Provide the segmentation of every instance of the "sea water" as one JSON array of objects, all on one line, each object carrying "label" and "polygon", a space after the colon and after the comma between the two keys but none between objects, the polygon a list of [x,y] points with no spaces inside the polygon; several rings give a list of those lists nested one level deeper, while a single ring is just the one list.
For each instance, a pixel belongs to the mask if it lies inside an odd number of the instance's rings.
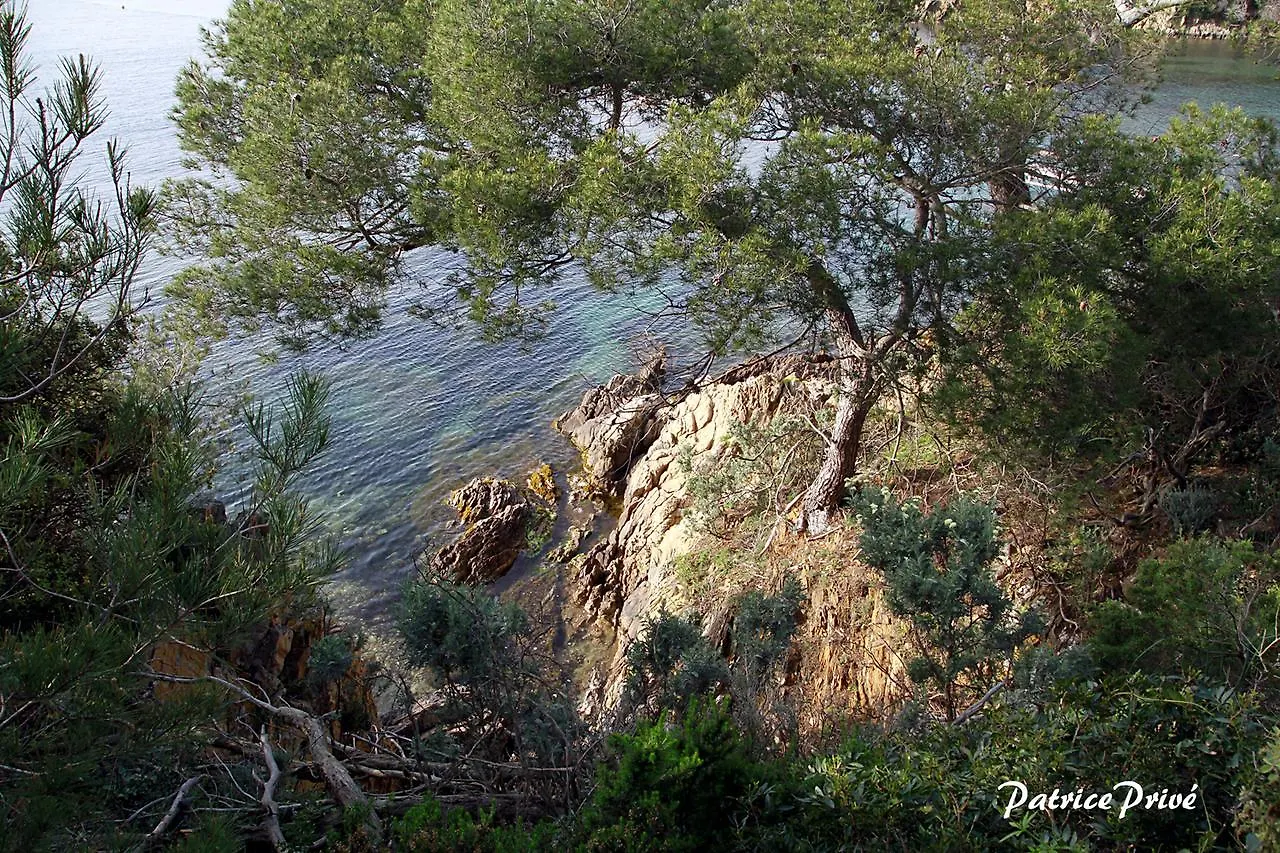
[{"label": "sea water", "polygon": [[[257,355],[272,348],[270,339],[233,339],[218,343],[205,369],[213,400],[222,400],[247,387],[267,402],[280,397],[287,377],[301,367],[322,372],[333,384],[331,443],[300,485],[352,556],[329,592],[341,612],[362,622],[384,618],[418,555],[446,533],[451,512],[442,504],[449,491],[474,476],[494,473],[517,477],[544,460],[563,470],[577,459],[571,447],[548,427],[551,418],[575,404],[583,390],[634,364],[661,299],[593,293],[583,280],[568,276],[551,297],[560,304],[545,339],[530,345],[482,342],[472,331],[443,329],[411,316],[406,310],[421,294],[420,287],[439,288],[455,261],[441,251],[419,250],[408,257],[408,280],[389,294],[385,325],[374,337],[345,346],[323,345],[269,363]],[[169,117],[177,72],[200,48],[200,28],[226,9],[224,0],[31,0],[32,52],[45,86],[53,80],[56,58],[86,52],[103,68],[103,95],[112,114],[86,165],[87,181],[99,175],[105,138],[118,135],[129,147],[131,180],[152,185],[182,173],[181,155]],[[1183,101],[1225,102],[1280,119],[1280,88],[1273,69],[1237,54],[1227,44],[1192,42],[1173,52],[1153,101],[1125,124],[1136,133],[1158,133]],[[217,485],[233,514],[247,494],[250,465],[233,454],[223,468],[232,473]],[[184,263],[179,259],[151,258],[140,282],[156,295]]]}]

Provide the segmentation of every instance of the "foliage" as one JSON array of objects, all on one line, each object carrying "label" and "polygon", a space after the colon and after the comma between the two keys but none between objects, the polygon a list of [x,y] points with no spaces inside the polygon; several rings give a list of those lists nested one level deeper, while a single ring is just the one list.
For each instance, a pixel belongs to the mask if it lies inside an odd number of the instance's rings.
[{"label": "foliage", "polygon": [[47,438],[67,434],[71,420],[93,417],[93,396],[85,389],[121,359],[140,305],[131,285],[155,229],[155,193],[131,186],[126,176],[124,148],[113,140],[105,147],[113,197],[103,200],[82,188],[79,159],[89,141],[103,126],[107,111],[100,96],[101,74],[83,57],[60,60],[52,87],[41,95],[35,91],[36,71],[26,55],[30,29],[24,9],[7,0],[0,5],[0,200],[4,223],[0,246],[0,404],[10,414],[18,403],[34,406],[43,416],[66,415]]},{"label": "foliage", "polygon": [[1045,143],[1072,142],[1082,113],[1125,102],[1124,79],[1144,64],[1149,40],[1121,25],[1112,2],[971,0],[938,11],[906,0],[817,3],[613,0],[603,2],[301,0],[285,5],[238,0],[206,42],[209,63],[189,67],[179,82],[178,124],[198,163],[237,179],[231,188],[197,180],[173,185],[168,199],[178,245],[208,254],[211,262],[186,274],[175,291],[190,310],[217,330],[270,321],[292,343],[314,334],[357,333],[373,322],[405,252],[428,245],[460,250],[460,265],[427,287],[420,310],[466,316],[493,337],[539,332],[569,270],[580,271],[599,289],[651,288],[693,324],[716,355],[808,338],[839,353],[837,416],[801,509],[805,525],[826,529],[858,462],[866,417],[884,391],[917,368],[924,350],[912,344],[933,329],[935,345],[968,295],[965,268],[987,256],[986,239],[999,213],[1029,202],[1028,175],[1053,157]]},{"label": "foliage", "polygon": [[1060,146],[1059,190],[1033,208],[1009,213],[994,231],[988,261],[975,267],[975,301],[959,322],[960,345],[951,350],[951,382],[942,388],[941,401],[1008,451],[1029,447],[1052,456],[1124,462],[1108,482],[1132,468],[1140,491],[1137,515],[1146,515],[1169,484],[1184,491],[1197,463],[1233,444],[1237,454],[1256,455],[1275,417],[1277,357],[1273,308],[1280,296],[1280,203],[1278,131],[1267,122],[1220,108],[1204,113],[1191,106],[1161,136],[1149,139],[1124,136],[1112,121],[1099,118],[1081,123],[1072,142]]},{"label": "foliage", "polygon": [[399,605],[398,628],[405,639],[410,664],[429,668],[440,681],[465,685],[495,679],[509,664],[508,657],[517,637],[528,629],[527,618],[517,605],[503,602],[481,589],[452,583],[438,578],[423,578],[407,585]]},{"label": "foliage", "polygon": [[736,666],[744,675],[751,686],[757,689],[778,668],[789,649],[796,626],[796,617],[802,601],[802,591],[798,581],[790,577],[776,596],[767,596],[757,590],[750,591],[739,601],[731,632],[732,644]]},{"label": "foliage", "polygon": [[[0,732],[0,762],[16,770],[3,789],[5,811],[21,837],[78,844],[95,837],[106,814],[132,813],[195,758],[190,751],[200,741],[199,724],[212,718],[219,704],[198,690],[163,703],[152,700],[146,661],[157,647],[176,642],[214,655],[227,654],[286,600],[305,608],[319,578],[335,565],[333,552],[314,545],[315,523],[302,500],[278,488],[293,476],[264,455],[253,515],[265,532],[249,536],[241,526],[209,521],[193,506],[211,461],[197,428],[196,398],[132,387],[124,396],[135,407],[144,393],[155,419],[142,457],[117,484],[99,479],[84,454],[113,441],[111,426],[95,435],[77,436],[78,452],[53,455],[46,446],[22,440],[25,425],[3,422],[10,440],[0,479],[38,487],[51,480],[61,488],[8,496],[0,520],[9,543],[0,655],[7,663],[0,675],[0,692],[16,711]],[[314,379],[297,382],[291,410],[280,422],[286,433],[311,439],[322,429],[323,390]],[[289,460],[300,465],[310,457],[290,453]]]},{"label": "foliage", "polygon": [[336,680],[348,671],[354,658],[353,648],[349,640],[342,636],[331,634],[323,637],[312,644],[308,666],[308,677],[314,682],[322,684]]},{"label": "foliage", "polygon": [[[163,206],[174,248],[207,257],[172,286],[196,332],[274,329],[289,343],[370,331],[407,252],[430,246],[460,250],[453,274],[426,291],[494,335],[536,333],[570,268],[601,288],[653,287],[690,318],[715,353],[807,338],[839,354],[835,418],[736,430],[725,465],[692,480],[710,525],[781,506],[795,463],[818,469],[802,511],[829,511],[857,465],[866,419],[879,396],[940,353],[949,372],[938,396],[959,421],[1010,447],[1139,469],[1142,517],[1159,502],[1181,531],[1199,530],[1213,519],[1193,489],[1193,467],[1214,452],[1264,459],[1276,414],[1274,316],[1280,270],[1276,129],[1234,113],[1190,114],[1157,140],[1130,139],[1088,113],[1114,105],[1147,40],[1120,27],[1107,0],[965,0],[940,10],[913,2],[577,0],[234,0],[178,83],[181,142],[210,175],[167,186]],[[108,148],[116,200],[101,207],[74,187],[76,154],[103,119],[94,70],[71,62],[46,98],[32,99],[22,16],[0,4],[0,84],[9,103],[0,246],[0,631],[0,807],[15,845],[77,848],[129,846],[197,769],[222,698],[195,687],[165,701],[147,661],[169,643],[216,661],[270,612],[311,601],[335,554],[315,545],[316,521],[290,489],[327,440],[324,383],[300,376],[279,414],[258,406],[242,411],[260,469],[250,507],[229,526],[199,493],[212,472],[195,389],[129,369],[131,283],[153,227],[155,197],[127,186],[120,149]],[[863,733],[835,753],[759,761],[755,720],[787,655],[802,597],[797,586],[743,597],[728,628],[729,661],[703,636],[700,619],[660,614],[626,654],[632,698],[658,714],[613,737],[591,798],[560,827],[514,825],[428,799],[398,823],[394,840],[407,849],[968,849],[1224,845],[1234,830],[1265,842],[1275,749],[1256,754],[1274,720],[1248,686],[1268,690],[1277,604],[1275,559],[1251,545],[1182,541],[1140,568],[1127,602],[1099,607],[1088,655],[1027,654],[1012,672],[1015,688],[961,725]],[[409,654],[447,701],[413,716],[412,769],[446,788],[480,767],[542,809],[573,810],[590,752],[547,634],[488,593],[425,576],[407,587],[397,620]],[[885,575],[889,603],[916,634],[912,678],[939,688],[948,720],[1034,630],[990,576],[1000,548],[992,510],[962,497],[931,511],[868,491],[857,496],[864,559]],[[1202,808],[1175,814],[998,816],[999,783],[1106,790],[1120,777],[1201,792]],[[312,650],[317,679],[346,668],[351,648],[329,637]],[[186,847],[225,848],[234,830],[204,816]],[[343,810],[353,849],[370,814],[364,803]],[[1108,559],[1097,543],[1079,542],[1092,570]],[[1259,477],[1254,501],[1265,509],[1271,483]],[[1032,204],[1031,178],[1054,185]]]},{"label": "foliage", "polygon": [[930,682],[943,692],[944,711],[950,720],[958,713],[961,689],[974,687],[973,679],[1000,656],[1010,656],[1016,647],[1039,629],[1034,613],[1014,614],[1011,602],[998,587],[989,570],[1000,549],[991,508],[961,496],[925,514],[916,502],[898,503],[886,491],[868,488],[856,495],[852,504],[863,527],[860,543],[862,560],[884,574],[887,600],[892,612],[910,620],[919,656],[909,662],[908,672],[916,683]]},{"label": "foliage", "polygon": [[[420,746],[453,758],[460,751],[487,761],[512,760],[538,768],[569,768],[582,745],[583,726],[565,684],[555,674],[559,666],[545,637],[536,631],[524,611],[514,603],[504,603],[486,591],[425,574],[407,586],[399,607],[398,625],[411,665],[425,667],[448,704],[440,728],[420,733]],[[547,777],[545,790],[533,792],[561,801],[579,780],[567,771]]]},{"label": "foliage", "polygon": [[797,581],[790,579],[776,595],[768,595],[751,589],[737,601],[729,636],[732,659],[728,662],[703,634],[700,620],[664,612],[646,620],[642,634],[627,648],[627,697],[641,708],[680,711],[692,700],[724,690],[733,697],[736,709],[754,708],[769,679],[775,675],[790,647],[803,594]]},{"label": "foliage", "polygon": [[[803,808],[767,836],[780,849],[868,849],[886,845],[928,850],[1061,849],[1074,837],[1073,849],[1138,844],[1144,847],[1194,848],[1229,844],[1231,819],[1241,787],[1240,768],[1257,747],[1263,728],[1255,705],[1234,692],[1179,682],[1135,678],[1061,685],[1040,695],[1039,705],[997,705],[962,727],[942,726],[885,737],[869,731],[829,757],[811,763],[797,785]],[[1008,794],[997,787],[1008,780],[1020,780],[1033,792],[1108,791],[1121,779],[1134,779],[1144,786],[1186,792],[1199,785],[1196,811],[1135,811],[1118,821],[1117,812],[1059,811],[1002,817]]]},{"label": "foliage", "polygon": [[820,437],[800,415],[782,415],[762,424],[733,422],[721,442],[722,450],[713,460],[698,459],[691,447],[681,446],[676,463],[688,474],[686,488],[691,504],[687,514],[696,529],[723,538],[740,531],[754,519],[764,519],[771,513],[781,517],[788,497],[803,490],[805,475],[817,466]]},{"label": "foliage", "polygon": [[81,154],[103,122],[99,72],[84,59],[62,61],[49,92],[35,95],[35,71],[24,57],[29,30],[23,13],[8,1],[0,5],[0,93],[3,226],[0,230],[0,664],[0,807],[6,827],[5,849],[94,849],[133,844],[159,820],[178,785],[192,774],[223,702],[200,688],[165,693],[147,670],[167,654],[224,661],[274,612],[315,603],[315,586],[337,563],[337,554],[318,539],[317,522],[304,500],[290,492],[300,470],[322,451],[327,435],[327,385],[313,376],[294,377],[280,411],[248,406],[241,412],[258,469],[243,516],[228,525],[224,507],[203,494],[216,467],[199,389],[185,375],[159,372],[134,361],[136,318],[143,301],[135,277],[154,228],[154,193],[128,185],[121,146],[107,145],[107,176],[115,196],[102,201],[81,188]]},{"label": "foliage", "polygon": [[1172,523],[1174,533],[1181,536],[1195,535],[1209,530],[1218,514],[1221,500],[1211,489],[1200,486],[1189,486],[1188,488],[1171,490],[1162,495],[1159,501],[1160,508],[1166,513]]},{"label": "foliage", "polygon": [[641,722],[634,734],[616,734],[610,741],[610,755],[599,767],[595,794],[577,823],[587,839],[580,848],[589,851],[689,851],[723,849],[726,813],[760,776],[762,768],[749,759],[745,745],[725,708],[715,702],[694,702],[680,718],[674,720],[665,714],[651,722]]},{"label": "foliage", "polygon": [[1234,685],[1251,686],[1272,680],[1280,638],[1277,634],[1277,616],[1280,612],[1280,563],[1276,556],[1258,552],[1251,542],[1203,538],[1173,542],[1161,556],[1143,560],[1124,601],[1106,601],[1093,613],[1091,647],[1105,671],[1137,670],[1168,675],[1201,670]]},{"label": "foliage", "polygon": [[556,831],[554,824],[544,822],[528,827],[519,822],[511,826],[495,824],[493,810],[483,811],[477,816],[461,808],[446,809],[434,798],[429,797],[416,805],[394,824],[392,831],[397,850],[406,853],[524,853],[544,849],[552,842]]},{"label": "foliage", "polygon": [[1257,765],[1254,778],[1242,797],[1242,806],[1236,821],[1237,833],[1243,837],[1245,849],[1252,851],[1273,849],[1280,844],[1280,728],[1272,732],[1270,739],[1259,751],[1255,759]]},{"label": "foliage", "polygon": [[692,699],[712,692],[726,685],[729,678],[729,668],[719,653],[703,636],[700,621],[663,612],[645,621],[642,633],[627,649],[627,691],[633,702],[646,706],[652,699],[660,709],[681,708]]},{"label": "foliage", "polygon": [[[1265,742],[1272,720],[1244,693],[1176,680],[1136,676],[1090,681],[1058,681],[1027,694],[1030,700],[995,704],[963,726],[935,725],[914,731],[857,730],[836,748],[810,757],[755,759],[721,703],[694,703],[681,718],[665,714],[611,739],[609,756],[599,765],[596,791],[553,843],[588,851],[909,849],[935,851],[1126,849],[1206,849],[1230,846],[1236,832],[1271,831],[1264,816],[1274,769],[1265,757],[1256,775],[1248,769],[1251,755]],[[1031,792],[1111,792],[1117,780],[1135,780],[1149,792],[1197,793],[1195,809],[1134,809],[1121,821],[1116,810],[1055,809],[1046,812],[1021,809],[1004,818],[1009,793],[998,786],[1010,780],[1022,781]],[[438,806],[427,805],[431,839],[474,832],[486,819],[463,816],[442,820]],[[533,839],[551,839],[534,831],[508,849],[535,849]],[[1240,802],[1248,804],[1234,825]]]}]

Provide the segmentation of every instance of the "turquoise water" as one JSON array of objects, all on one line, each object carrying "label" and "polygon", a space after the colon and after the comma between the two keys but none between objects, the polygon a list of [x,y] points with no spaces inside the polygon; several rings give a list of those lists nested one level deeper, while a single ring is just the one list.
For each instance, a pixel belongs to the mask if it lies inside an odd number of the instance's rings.
[{"label": "turquoise water", "polygon": [[1167,127],[1168,118],[1177,112],[1184,103],[1194,101],[1204,106],[1221,103],[1280,121],[1280,67],[1260,61],[1224,41],[1182,40],[1175,43],[1164,64],[1161,79],[1148,104],[1139,109],[1138,114],[1124,124],[1126,129],[1139,133],[1159,134]]},{"label": "turquoise water", "polygon": [[[601,296],[570,275],[553,296],[562,306],[545,340],[525,350],[515,344],[486,344],[467,332],[437,329],[403,310],[421,295],[413,282],[390,294],[385,327],[374,338],[344,347],[326,346],[267,365],[254,355],[271,344],[264,339],[220,343],[206,367],[212,391],[225,396],[247,385],[266,400],[278,396],[288,374],[301,367],[321,371],[332,380],[335,399],[331,445],[302,486],[327,516],[353,556],[350,565],[335,582],[333,596],[342,610],[365,621],[387,612],[418,553],[432,545],[452,516],[441,502],[452,488],[480,474],[521,475],[542,460],[564,469],[576,459],[572,448],[549,429],[549,420],[575,403],[585,388],[632,364],[649,325],[637,307],[655,309],[623,295]],[[31,0],[35,60],[49,70],[56,56],[88,51],[104,68],[104,94],[113,112],[107,129],[130,144],[133,181],[154,184],[181,172],[180,152],[167,119],[176,72],[199,49],[198,28],[225,7],[223,0],[114,0]],[[1280,89],[1273,70],[1236,54],[1223,43],[1190,43],[1172,56],[1155,99],[1126,124],[1136,132],[1158,132],[1183,100],[1223,101],[1280,119]],[[452,260],[438,251],[422,250],[409,259],[410,278],[429,287],[442,279]],[[158,258],[148,265],[142,281],[156,293],[182,265],[174,259]],[[231,476],[217,488],[234,513],[246,483]],[[231,458],[227,470],[244,470],[243,463]]]}]

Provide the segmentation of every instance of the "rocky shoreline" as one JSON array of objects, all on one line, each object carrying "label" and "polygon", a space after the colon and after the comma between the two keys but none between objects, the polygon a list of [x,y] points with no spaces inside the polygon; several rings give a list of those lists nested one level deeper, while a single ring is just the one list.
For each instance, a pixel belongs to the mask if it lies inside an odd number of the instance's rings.
[{"label": "rocky shoreline", "polygon": [[558,427],[582,452],[586,478],[620,499],[617,525],[576,563],[570,582],[577,601],[591,618],[605,622],[617,630],[620,640],[631,640],[640,632],[644,618],[671,600],[671,565],[694,546],[696,537],[687,517],[689,470],[677,462],[682,453],[689,453],[703,465],[713,464],[726,450],[726,440],[735,424],[765,423],[786,412],[828,403],[835,393],[832,361],[826,356],[794,356],[745,364],[702,386],[686,388],[666,398],[652,383],[652,366],[638,377],[616,377],[605,386],[588,392],[581,406],[557,420]]},{"label": "rocky shoreline", "polygon": [[1138,24],[1142,29],[1177,38],[1218,40],[1231,39],[1250,23],[1257,20],[1273,22],[1280,22],[1280,3],[1275,0],[1264,0],[1260,3],[1253,0],[1220,0],[1212,6],[1212,15],[1191,17],[1186,7],[1177,7],[1156,12]]}]

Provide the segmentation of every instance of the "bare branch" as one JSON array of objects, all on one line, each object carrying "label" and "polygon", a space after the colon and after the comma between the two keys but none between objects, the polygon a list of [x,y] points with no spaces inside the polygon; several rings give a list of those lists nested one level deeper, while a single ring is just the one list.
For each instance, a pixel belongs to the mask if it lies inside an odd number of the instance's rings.
[{"label": "bare branch", "polygon": [[274,799],[274,793],[280,779],[281,772],[268,738],[265,726],[260,729],[259,737],[265,762],[267,766],[269,775],[263,783],[263,789],[260,801],[266,813],[264,820],[264,829],[273,848],[277,850],[285,848],[287,843],[279,824],[279,809]]},{"label": "bare branch", "polygon": [[152,844],[160,840],[169,830],[180,812],[182,805],[192,790],[205,776],[201,774],[187,779],[180,787],[176,793],[166,813],[159,822],[147,836],[145,843]]}]

